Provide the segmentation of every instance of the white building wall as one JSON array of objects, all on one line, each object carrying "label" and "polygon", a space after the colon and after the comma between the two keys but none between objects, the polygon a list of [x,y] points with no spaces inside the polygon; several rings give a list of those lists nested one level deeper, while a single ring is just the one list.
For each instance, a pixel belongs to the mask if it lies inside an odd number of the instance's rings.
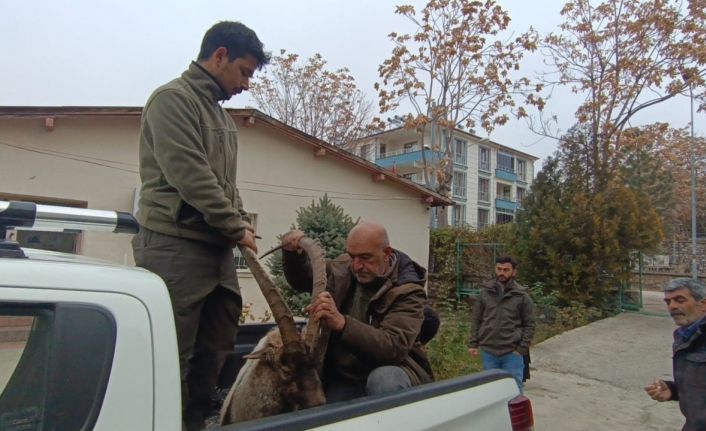
[{"label": "white building wall", "polygon": [[[54,119],[54,131],[45,130],[43,118],[0,118],[0,167],[0,192],[49,198],[69,199],[87,202],[89,208],[132,212],[134,188],[139,186],[137,145],[139,125],[139,117],[116,117],[112,118],[96,117],[61,117]],[[84,232],[80,245],[80,253],[124,264],[133,264],[129,235],[120,235],[96,232]]]},{"label": "white building wall", "polygon": [[[262,252],[278,244],[276,236],[287,231],[295,221],[297,209],[310,204],[326,194],[353,218],[380,222],[387,227],[392,245],[408,254],[425,268],[428,262],[430,208],[421,200],[421,194],[407,187],[387,181],[375,182],[370,172],[332,155],[314,157],[314,146],[275,131],[259,120],[253,127],[239,127],[238,184],[246,210],[257,214],[258,246]],[[89,208],[133,212],[133,190],[140,185],[138,170],[138,150],[139,116],[125,117],[57,117],[53,132],[46,131],[43,118],[0,118],[0,192],[23,195],[86,201]],[[131,235],[85,232],[80,241],[80,253],[132,266]],[[254,316],[264,315],[265,304],[258,288],[247,270],[239,274],[245,302],[254,302]]]}]

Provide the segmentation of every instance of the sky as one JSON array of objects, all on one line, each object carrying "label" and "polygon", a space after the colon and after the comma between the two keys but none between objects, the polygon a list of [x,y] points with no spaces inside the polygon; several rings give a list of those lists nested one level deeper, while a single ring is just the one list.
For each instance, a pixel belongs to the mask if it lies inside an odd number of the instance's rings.
[{"label": "sky", "polygon": [[[154,0],[150,1],[58,0],[0,0],[0,58],[4,59],[0,72],[0,106],[141,106],[156,87],[181,74],[197,55],[203,34],[213,24],[222,20],[238,20],[255,30],[267,49],[277,55],[282,48],[305,59],[319,52],[332,69],[348,67],[359,86],[377,105],[377,98],[373,86],[378,80],[377,66],[389,56],[393,46],[387,36],[391,31],[403,32],[412,30],[410,22],[393,12],[402,1],[374,0],[261,0],[248,2],[233,0]],[[556,31],[561,19],[559,12],[563,4],[561,0],[498,0],[512,17],[511,28],[517,34],[532,26],[541,33]],[[543,159],[555,151],[557,141],[531,133],[525,121],[513,121],[489,135],[492,140]],[[636,118],[633,125],[666,120],[675,127],[688,127],[690,111],[688,97],[655,106]],[[566,91],[555,93],[545,112],[558,115],[560,129],[565,130],[574,123],[573,111],[581,100]],[[525,74],[531,76],[544,70],[539,56],[530,56],[524,66]],[[225,103],[227,107],[255,106],[254,102],[244,93]],[[706,114],[695,114],[696,136],[706,136]],[[407,2],[421,9],[425,2],[415,0]]]}]

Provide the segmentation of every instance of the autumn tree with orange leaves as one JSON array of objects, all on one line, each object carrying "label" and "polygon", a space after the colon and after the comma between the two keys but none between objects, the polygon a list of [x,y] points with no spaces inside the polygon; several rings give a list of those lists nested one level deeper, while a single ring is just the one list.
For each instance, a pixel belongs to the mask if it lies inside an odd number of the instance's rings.
[{"label": "autumn tree with orange leaves", "polygon": [[347,147],[347,145],[377,129],[373,117],[373,104],[358,88],[349,70],[344,68],[333,71],[326,69],[327,62],[317,53],[302,64],[299,60],[299,55],[281,50],[279,56],[273,56],[271,64],[251,87],[250,91],[259,109],[286,124],[333,145]]},{"label": "autumn tree with orange leaves", "polygon": [[[537,49],[538,35],[531,30],[512,39],[506,33],[511,16],[493,0],[480,1],[458,0],[430,0],[419,13],[410,5],[397,6],[396,13],[408,19],[416,28],[412,34],[400,34],[393,32],[389,36],[395,45],[390,57],[379,66],[380,83],[375,86],[379,96],[381,113],[395,111],[399,108],[412,110],[404,117],[406,129],[417,131],[419,148],[431,147],[434,157],[427,161],[425,150],[421,152],[423,158],[425,183],[447,197],[450,193],[453,178],[452,145],[456,127],[470,129],[481,127],[488,131],[506,123],[512,114],[521,117],[526,115],[525,107],[519,105],[516,96],[521,96],[522,104],[527,103],[542,107],[543,102],[531,92],[540,89],[531,85],[529,79],[516,76],[524,53]],[[446,212],[442,211],[439,218],[441,226],[449,223]],[[425,142],[426,132],[431,129],[431,143]]]},{"label": "autumn tree with orange leaves", "polygon": [[[619,155],[620,167],[619,174],[628,186],[643,191],[649,195],[652,205],[662,217],[666,236],[669,240],[684,241],[690,237],[691,214],[691,168],[690,164],[691,138],[687,130],[670,128],[665,122],[628,129],[623,132],[621,148]],[[706,183],[697,180],[696,194],[697,208],[697,230],[701,235],[706,234]],[[694,142],[695,168],[696,179],[706,177],[706,140],[700,137]]]},{"label": "autumn tree with orange leaves", "polygon": [[[591,179],[596,190],[600,190],[617,171],[622,134],[636,114],[653,106],[680,95],[687,95],[691,85],[702,111],[706,106],[706,0],[605,0],[596,5],[588,0],[571,0],[565,4],[561,12],[565,20],[558,33],[552,33],[545,37],[540,46],[552,71],[543,77],[548,89],[556,85],[569,87],[571,91],[585,97],[575,114],[578,122],[589,127],[591,140]],[[547,134],[546,122],[535,123],[535,129]]]},{"label": "autumn tree with orange leaves", "polygon": [[[683,130],[673,130],[665,125],[634,127],[630,124],[637,114],[666,101],[693,91],[703,112],[706,95],[706,0],[569,0],[562,9],[564,21],[557,33],[551,33],[542,40],[541,50],[551,71],[543,76],[547,91],[563,85],[584,98],[575,114],[577,122],[560,140],[556,158],[550,160],[538,175],[528,198],[517,216],[517,244],[531,281],[542,281],[557,289],[565,300],[578,299],[585,303],[600,305],[606,299],[616,300],[614,288],[620,282],[627,283],[635,263],[635,252],[655,252],[667,232],[672,239],[679,230],[674,228],[691,217],[687,196],[690,192],[688,153],[691,143]],[[547,122],[534,123],[536,131],[548,135]]]}]

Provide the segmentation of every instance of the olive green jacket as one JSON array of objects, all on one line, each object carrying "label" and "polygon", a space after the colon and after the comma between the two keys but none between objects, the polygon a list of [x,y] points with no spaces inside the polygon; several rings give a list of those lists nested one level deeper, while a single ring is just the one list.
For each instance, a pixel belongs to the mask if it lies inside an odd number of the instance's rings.
[{"label": "olive green jacket", "polygon": [[494,281],[483,284],[478,297],[474,303],[471,315],[471,338],[468,346],[474,348],[481,348],[495,355],[503,355],[515,351],[523,355],[528,354],[535,327],[534,305],[525,287],[512,280],[508,284],[503,291],[499,294],[498,282]]},{"label": "olive green jacket", "polygon": [[225,245],[244,236],[244,222],[248,220],[236,187],[237,147],[237,131],[233,118],[217,103],[230,97],[206,70],[195,62],[180,77],[160,87],[151,95],[142,113],[139,148],[140,175],[142,183],[137,218],[141,225],[161,233],[221,245]]}]

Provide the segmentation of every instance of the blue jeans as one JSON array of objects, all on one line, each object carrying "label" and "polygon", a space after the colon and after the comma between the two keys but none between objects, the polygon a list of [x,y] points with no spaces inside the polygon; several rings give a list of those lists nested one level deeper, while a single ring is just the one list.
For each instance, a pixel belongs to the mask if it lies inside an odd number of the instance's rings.
[{"label": "blue jeans", "polygon": [[523,356],[512,352],[502,355],[495,355],[484,350],[481,350],[484,369],[501,369],[509,372],[516,381],[521,393],[523,390],[523,383],[524,361]]}]

